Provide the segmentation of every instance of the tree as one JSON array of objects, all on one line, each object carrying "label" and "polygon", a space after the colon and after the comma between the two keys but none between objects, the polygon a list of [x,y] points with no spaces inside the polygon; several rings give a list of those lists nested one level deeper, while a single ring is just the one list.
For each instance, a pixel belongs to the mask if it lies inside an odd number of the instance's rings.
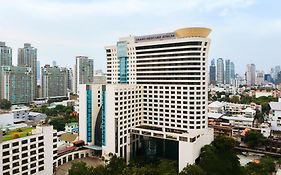
[{"label": "tree", "polygon": [[263,113],[262,113],[258,110],[256,110],[255,120],[256,120],[260,123],[264,122],[264,117]]},{"label": "tree", "polygon": [[65,122],[63,118],[57,117],[51,118],[51,121],[49,123],[49,124],[54,126],[54,130],[55,129],[58,131],[64,131],[65,129]]},{"label": "tree", "polygon": [[122,174],[122,171],[126,168],[126,164],[124,159],[120,157],[118,157],[115,155],[114,154],[110,160],[109,164],[107,166],[108,171],[110,175],[118,175]]},{"label": "tree", "polygon": [[253,175],[251,174],[258,175],[268,175],[274,173],[272,172],[276,172],[275,164],[272,158],[268,157],[262,157],[259,162],[252,162],[248,163],[245,167],[245,169],[247,173],[248,174]]},{"label": "tree", "polygon": [[238,175],[236,174],[242,175],[243,173],[242,168],[240,165],[239,159],[236,154],[234,150],[235,142],[232,138],[221,136],[219,136],[209,145],[204,146],[201,150],[201,152],[199,160],[199,165],[207,175],[226,175],[224,174],[233,175]]},{"label": "tree", "polygon": [[206,174],[202,169],[200,166],[196,165],[188,165],[178,174],[181,175],[206,175]]},{"label": "tree", "polygon": [[11,107],[11,102],[6,99],[0,99],[0,109],[9,110]]},{"label": "tree", "polygon": [[90,175],[94,174],[92,172],[92,168],[87,166],[85,162],[79,161],[81,162],[76,162],[72,164],[71,168],[68,170],[68,174],[71,175]]},{"label": "tree", "polygon": [[264,136],[259,132],[259,131],[251,130],[249,131],[245,134],[244,141],[247,145],[248,146],[251,148],[253,148],[263,145],[263,144],[265,140]]},{"label": "tree", "polygon": [[230,102],[233,103],[239,103],[240,101],[239,96],[232,96],[232,98],[230,98]]}]

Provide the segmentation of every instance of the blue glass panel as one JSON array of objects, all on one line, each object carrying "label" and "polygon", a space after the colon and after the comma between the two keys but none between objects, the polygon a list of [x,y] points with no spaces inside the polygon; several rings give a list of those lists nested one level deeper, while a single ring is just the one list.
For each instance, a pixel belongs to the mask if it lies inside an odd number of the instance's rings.
[{"label": "blue glass panel", "polygon": [[87,95],[87,119],[86,117],[87,121],[87,142],[92,142],[92,92],[88,87],[86,91]]}]

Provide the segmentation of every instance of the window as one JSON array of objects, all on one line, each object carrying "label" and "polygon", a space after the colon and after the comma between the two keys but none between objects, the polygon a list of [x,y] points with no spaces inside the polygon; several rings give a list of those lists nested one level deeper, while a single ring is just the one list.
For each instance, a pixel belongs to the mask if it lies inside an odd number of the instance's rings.
[{"label": "window", "polygon": [[25,151],[29,149],[27,148],[29,147],[25,146],[23,148],[22,146],[22,151]]},{"label": "window", "polygon": [[12,143],[12,146],[18,146],[19,144],[19,142],[16,142]]},{"label": "window", "polygon": [[6,144],[1,147],[4,149],[9,148],[9,144]]},{"label": "window", "polygon": [[19,149],[15,149],[12,151],[13,153],[14,154],[19,152]]},{"label": "window", "polygon": [[9,151],[6,151],[2,153],[3,157],[9,155],[10,154]]},{"label": "window", "polygon": [[22,160],[22,165],[28,163],[28,160],[26,159],[24,160]]}]

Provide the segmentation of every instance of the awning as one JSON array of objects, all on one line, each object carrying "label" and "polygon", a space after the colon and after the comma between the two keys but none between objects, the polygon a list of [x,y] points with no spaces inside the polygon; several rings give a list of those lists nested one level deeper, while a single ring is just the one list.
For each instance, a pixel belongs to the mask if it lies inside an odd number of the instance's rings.
[{"label": "awning", "polygon": [[102,149],[102,147],[100,146],[94,145],[90,145],[92,146],[84,146],[84,148],[93,149],[91,150],[101,151]]}]

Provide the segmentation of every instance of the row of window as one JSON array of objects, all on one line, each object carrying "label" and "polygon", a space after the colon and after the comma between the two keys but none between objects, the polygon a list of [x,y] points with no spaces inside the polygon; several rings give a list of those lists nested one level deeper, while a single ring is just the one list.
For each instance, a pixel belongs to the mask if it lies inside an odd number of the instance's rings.
[{"label": "row of window", "polygon": [[[35,142],[37,140],[36,136],[35,138],[25,139],[27,140],[22,140],[21,143],[23,145],[28,143],[28,139],[30,143]],[[5,149],[10,148],[10,144],[9,143],[7,144],[3,144],[2,148]],[[21,142],[16,141],[18,142],[13,142],[12,145],[12,147],[19,146],[19,143]],[[38,137],[38,140],[43,140],[44,138],[44,136],[42,136]]]},{"label": "row of window", "polygon": [[[36,174],[36,172],[39,172],[44,170],[44,166],[42,166],[37,169],[39,170],[35,169],[37,168],[30,170],[30,172],[27,171],[28,172],[22,172],[21,175]],[[18,167],[16,170],[15,168],[12,172],[12,174],[16,174],[20,172],[20,170]],[[25,166],[21,167],[22,171],[26,171],[28,169],[28,166]],[[4,175],[10,175],[10,172],[6,172],[4,173],[2,174]],[[31,165],[35,167],[37,166],[35,165]]]},{"label": "row of window", "polygon": [[206,125],[198,125],[196,126],[192,125],[188,126],[188,125],[175,124],[169,123],[165,123],[154,121],[150,121],[144,120],[143,122],[144,124],[157,125],[169,127],[173,127],[187,129],[202,129],[206,128]]}]

